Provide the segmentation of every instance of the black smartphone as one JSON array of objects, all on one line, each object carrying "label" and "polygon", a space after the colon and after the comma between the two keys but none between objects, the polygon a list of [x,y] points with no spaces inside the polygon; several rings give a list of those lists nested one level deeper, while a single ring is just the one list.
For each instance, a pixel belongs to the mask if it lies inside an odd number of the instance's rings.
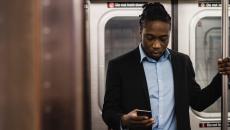
[{"label": "black smartphone", "polygon": [[151,118],[152,116],[152,115],[151,111],[145,110],[137,110],[137,116],[148,116],[146,117]]}]

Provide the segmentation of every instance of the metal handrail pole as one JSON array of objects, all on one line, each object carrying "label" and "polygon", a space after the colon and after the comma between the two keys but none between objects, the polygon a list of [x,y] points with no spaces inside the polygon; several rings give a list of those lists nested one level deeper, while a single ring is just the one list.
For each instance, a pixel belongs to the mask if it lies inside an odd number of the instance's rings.
[{"label": "metal handrail pole", "polygon": [[[229,29],[228,24],[229,26],[228,9],[228,0],[222,0],[222,36],[223,54],[223,58],[228,57],[229,49],[228,39],[229,33]],[[222,108],[221,117],[221,130],[227,130],[228,128],[228,77],[227,75],[223,75],[222,84],[223,82],[222,91],[222,103],[221,110]]]}]

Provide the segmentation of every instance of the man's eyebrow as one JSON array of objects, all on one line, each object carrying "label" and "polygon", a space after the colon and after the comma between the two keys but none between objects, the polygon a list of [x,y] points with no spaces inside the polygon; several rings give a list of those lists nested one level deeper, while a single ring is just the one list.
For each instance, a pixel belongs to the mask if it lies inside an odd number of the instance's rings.
[{"label": "man's eyebrow", "polygon": [[145,33],[145,35],[150,35],[155,36],[153,34],[149,33]]},{"label": "man's eyebrow", "polygon": [[[159,36],[161,38],[166,37],[170,37],[168,36],[170,35],[167,34]],[[156,36],[150,33],[143,34],[146,36],[146,35],[156,37]]]},{"label": "man's eyebrow", "polygon": [[161,35],[163,36],[159,36],[162,37],[169,37],[169,35]]}]

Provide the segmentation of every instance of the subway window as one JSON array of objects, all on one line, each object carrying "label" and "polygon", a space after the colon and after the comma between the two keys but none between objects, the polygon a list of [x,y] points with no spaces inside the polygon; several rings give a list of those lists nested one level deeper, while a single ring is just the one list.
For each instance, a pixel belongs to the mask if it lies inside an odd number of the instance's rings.
[{"label": "subway window", "polygon": [[[196,29],[195,36],[196,40],[195,47],[195,63],[196,81],[203,87],[207,86],[211,81],[214,76],[218,73],[217,66],[217,60],[222,57],[222,53],[221,32],[221,18],[219,17],[205,17],[201,19],[200,19],[196,25]],[[221,101],[219,98],[216,102],[206,109],[205,108],[204,112],[211,113],[217,113],[221,112]],[[229,98],[230,100],[230,95]]]},{"label": "subway window", "polygon": [[[121,55],[126,53],[131,50],[137,47],[140,42],[139,23],[139,17],[129,16],[131,17],[114,17],[112,18],[106,23],[105,28],[105,52],[104,57],[105,55],[105,74],[107,71],[107,67],[109,60],[110,60]],[[101,108],[102,108],[104,96],[105,88],[104,83],[100,85],[99,92],[100,109]]]}]

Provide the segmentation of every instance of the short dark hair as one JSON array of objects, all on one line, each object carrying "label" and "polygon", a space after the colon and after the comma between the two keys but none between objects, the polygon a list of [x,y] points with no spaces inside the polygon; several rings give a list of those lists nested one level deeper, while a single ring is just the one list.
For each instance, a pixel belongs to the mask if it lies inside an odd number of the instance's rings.
[{"label": "short dark hair", "polygon": [[143,5],[143,11],[141,15],[139,16],[140,18],[139,23],[142,30],[143,27],[145,22],[147,21],[151,21],[158,20],[171,24],[171,18],[169,14],[167,12],[162,4],[158,2],[154,2],[156,3],[147,3]]}]

